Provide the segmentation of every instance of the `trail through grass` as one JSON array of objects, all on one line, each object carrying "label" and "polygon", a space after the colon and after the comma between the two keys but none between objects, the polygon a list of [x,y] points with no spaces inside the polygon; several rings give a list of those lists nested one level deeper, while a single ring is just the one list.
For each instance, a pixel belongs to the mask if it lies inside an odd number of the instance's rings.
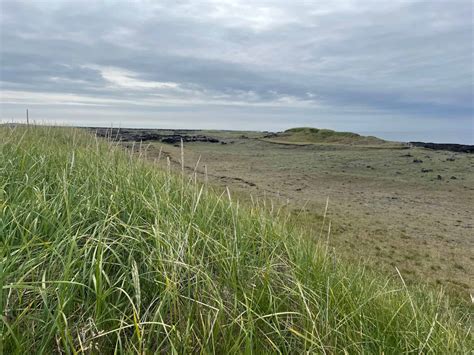
[{"label": "trail through grass", "polygon": [[143,159],[138,159],[111,143],[101,141],[84,131],[67,128],[32,127],[1,127],[0,132],[0,230],[2,298],[1,342],[5,353],[101,352],[244,353],[278,352],[285,353],[313,352],[318,353],[468,353],[473,345],[467,317],[453,309],[442,295],[423,288],[407,288],[401,280],[386,280],[359,267],[339,262],[313,237],[303,237],[276,212],[270,213],[257,203],[243,209],[228,193],[218,194],[187,177],[161,170]]}]

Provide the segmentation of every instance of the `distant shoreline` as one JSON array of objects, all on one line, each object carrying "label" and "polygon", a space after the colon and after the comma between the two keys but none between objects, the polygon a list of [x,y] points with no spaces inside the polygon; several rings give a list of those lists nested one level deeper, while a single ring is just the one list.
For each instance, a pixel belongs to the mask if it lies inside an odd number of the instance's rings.
[{"label": "distant shoreline", "polygon": [[[439,150],[450,151],[460,153],[474,153],[474,145],[461,144],[453,143],[440,143],[413,141],[408,142],[399,142],[408,144],[413,147],[420,147],[433,150]],[[98,129],[103,131],[104,130],[110,129],[112,134],[115,134],[121,130],[132,131],[164,131],[173,132],[173,139],[180,135],[180,132],[184,132],[215,131],[222,131],[245,132],[249,131],[237,130],[213,130],[191,129],[158,129],[136,128],[123,128],[91,127],[77,127],[79,128],[83,128],[91,130]],[[268,131],[257,131],[264,133],[271,133]]]},{"label": "distant shoreline", "polygon": [[[115,133],[117,130],[138,131],[163,131],[184,132],[197,131],[195,132],[204,131],[221,131],[244,132],[254,131],[255,132],[270,133],[274,133],[274,132],[263,130],[250,130],[228,129],[201,129],[185,128],[187,129],[179,128],[147,128],[125,127],[91,126],[81,126],[75,125],[70,127],[89,129],[91,130],[96,129],[112,129]],[[393,142],[405,143],[415,147],[420,147],[433,150],[441,150],[471,154],[474,153],[474,145],[459,143],[442,143],[418,141],[398,141],[394,140]],[[18,122],[2,122],[0,126],[25,125],[27,123]],[[50,126],[56,126],[60,127],[63,125],[57,124],[53,124]],[[32,124],[38,124],[36,121]],[[44,125],[50,125],[49,123]],[[44,124],[39,123],[40,125]]]}]

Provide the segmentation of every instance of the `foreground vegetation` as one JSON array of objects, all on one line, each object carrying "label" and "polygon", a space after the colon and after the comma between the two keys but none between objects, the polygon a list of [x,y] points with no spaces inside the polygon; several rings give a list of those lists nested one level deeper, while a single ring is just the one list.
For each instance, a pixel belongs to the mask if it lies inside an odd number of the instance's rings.
[{"label": "foreground vegetation", "polygon": [[400,353],[468,353],[473,345],[467,317],[451,307],[443,295],[421,288],[406,287],[403,280],[385,280],[360,268],[338,262],[324,245],[326,230],[314,238],[302,237],[276,212],[269,212],[259,203],[243,208],[227,193],[219,195],[184,175],[174,175],[80,130],[42,127],[0,128],[0,212],[2,308],[1,341],[4,353],[45,352],[149,352],[204,353],[265,352],[300,353],[306,351],[321,353],[349,352]]}]

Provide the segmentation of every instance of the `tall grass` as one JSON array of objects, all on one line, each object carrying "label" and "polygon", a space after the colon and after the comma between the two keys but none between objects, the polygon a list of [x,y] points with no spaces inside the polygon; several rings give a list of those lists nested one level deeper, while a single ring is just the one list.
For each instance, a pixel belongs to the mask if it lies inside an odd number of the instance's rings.
[{"label": "tall grass", "polygon": [[257,204],[242,209],[227,193],[219,195],[191,179],[163,170],[81,130],[66,128],[28,127],[4,128],[0,130],[0,229],[2,298],[1,344],[5,353],[101,352],[246,353],[278,352],[285,353],[468,353],[473,345],[466,319],[456,315],[443,296],[424,289],[407,288],[402,281],[387,281],[356,266],[337,262],[313,238],[303,238],[278,218],[265,211]]}]

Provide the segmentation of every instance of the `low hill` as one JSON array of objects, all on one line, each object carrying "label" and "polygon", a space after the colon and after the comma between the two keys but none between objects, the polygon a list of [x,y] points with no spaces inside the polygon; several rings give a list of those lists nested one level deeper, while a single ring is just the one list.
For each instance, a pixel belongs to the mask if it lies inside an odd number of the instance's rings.
[{"label": "low hill", "polygon": [[177,175],[122,149],[118,144],[98,138],[83,129],[31,127],[0,128],[0,244],[2,296],[0,302],[2,311],[0,351],[8,354],[41,353],[324,353],[437,353],[442,354],[469,353],[473,345],[466,318],[457,312],[443,295],[421,286],[406,286],[402,279],[390,279],[341,261],[321,241],[300,235],[296,228],[258,205],[238,206],[229,193],[219,194],[183,174]]},{"label": "low hill", "polygon": [[300,144],[323,143],[347,144],[366,145],[378,145],[388,143],[387,141],[371,136],[362,136],[358,134],[350,132],[339,132],[327,129],[322,129],[306,127],[302,127],[296,128],[289,129],[283,132],[267,135],[265,139],[276,142]]}]

